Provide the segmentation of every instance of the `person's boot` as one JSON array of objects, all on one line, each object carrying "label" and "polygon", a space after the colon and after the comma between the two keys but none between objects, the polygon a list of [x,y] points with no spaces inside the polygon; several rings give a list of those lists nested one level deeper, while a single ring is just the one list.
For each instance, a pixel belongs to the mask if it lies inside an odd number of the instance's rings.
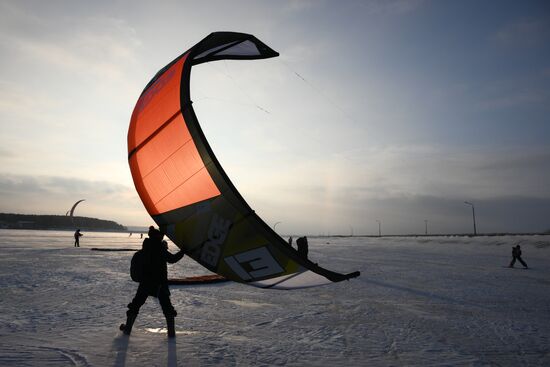
[{"label": "person's boot", "polygon": [[175,337],[175,320],[174,316],[166,316],[167,326],[168,337],[172,338]]},{"label": "person's boot", "polygon": [[120,330],[122,330],[125,335],[130,335],[132,330],[133,324],[137,316],[137,314],[127,314],[127,319],[126,324],[121,324],[120,326]]}]

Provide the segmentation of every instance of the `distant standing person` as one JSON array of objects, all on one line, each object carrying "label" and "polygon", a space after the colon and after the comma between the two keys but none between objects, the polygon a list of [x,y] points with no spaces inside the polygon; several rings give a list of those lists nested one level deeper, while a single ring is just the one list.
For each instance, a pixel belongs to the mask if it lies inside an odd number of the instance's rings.
[{"label": "distant standing person", "polygon": [[509,266],[511,268],[513,268],[516,261],[517,259],[524,267],[524,268],[528,269],[528,267],[521,257],[522,252],[521,249],[520,245],[519,244],[512,248],[512,254],[513,258]]},{"label": "distant standing person", "polygon": [[302,237],[300,237],[296,240],[297,250],[299,255],[304,258],[307,258],[308,252],[308,241],[306,236]]},{"label": "distant standing person", "polygon": [[84,235],[81,232],[80,234],[80,229],[77,229],[74,234],[75,241],[74,243],[74,247],[80,247],[79,242],[79,238]]},{"label": "distant standing person", "polygon": [[[132,327],[141,307],[145,302],[149,295],[158,298],[167,322],[168,336],[175,337],[175,317],[177,313],[171,303],[167,279],[167,263],[174,263],[180,260],[184,255],[183,249],[176,254],[172,254],[168,250],[167,242],[163,241],[164,234],[153,227],[150,227],[147,238],[143,241],[141,266],[139,284],[136,294],[131,303],[128,304],[127,319],[126,324],[121,324],[120,329],[127,335],[131,334]],[[132,267],[134,267],[134,260],[132,260]]]}]

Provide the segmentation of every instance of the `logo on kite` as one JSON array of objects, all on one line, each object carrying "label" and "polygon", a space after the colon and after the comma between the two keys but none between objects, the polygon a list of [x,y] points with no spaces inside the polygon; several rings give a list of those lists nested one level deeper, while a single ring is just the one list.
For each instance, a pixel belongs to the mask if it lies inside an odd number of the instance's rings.
[{"label": "logo on kite", "polygon": [[224,258],[225,263],[243,280],[246,281],[258,279],[279,274],[285,271],[277,262],[266,247],[262,247]]},{"label": "logo on kite", "polygon": [[223,218],[217,214],[214,214],[208,232],[208,240],[204,245],[201,252],[201,260],[212,267],[216,267],[219,261],[222,246],[226,239],[229,229],[231,225],[231,221]]}]

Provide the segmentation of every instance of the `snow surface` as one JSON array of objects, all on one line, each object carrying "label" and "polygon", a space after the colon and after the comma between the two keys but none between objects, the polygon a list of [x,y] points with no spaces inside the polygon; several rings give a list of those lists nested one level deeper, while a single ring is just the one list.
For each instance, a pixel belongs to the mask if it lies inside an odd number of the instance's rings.
[{"label": "snow surface", "polygon": [[[72,247],[72,232],[0,230],[0,366],[177,366],[362,366],[499,365],[503,366],[550,365],[550,236],[374,238],[310,238],[310,254],[313,261],[335,271],[348,272],[359,270],[363,273],[358,279],[321,287],[291,291],[263,290],[235,283],[171,288],[172,300],[177,311],[175,340],[167,340],[164,318],[157,301],[150,298],[142,308],[130,337],[123,336],[117,327],[125,320],[126,307],[138,285],[129,279],[129,264],[132,252],[91,252],[90,247],[139,248],[142,242],[136,235],[84,232],[80,248]],[[196,275],[208,272],[190,259],[185,259],[169,268],[171,276]],[[532,269],[507,269],[512,246],[521,243],[524,259]]]}]

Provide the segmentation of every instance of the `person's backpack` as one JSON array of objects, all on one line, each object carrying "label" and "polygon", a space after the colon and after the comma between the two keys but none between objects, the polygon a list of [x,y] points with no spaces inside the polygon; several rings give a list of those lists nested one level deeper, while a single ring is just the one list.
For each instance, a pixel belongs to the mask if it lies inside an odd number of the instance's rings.
[{"label": "person's backpack", "polygon": [[136,282],[141,282],[145,279],[145,275],[147,264],[147,258],[146,254],[143,249],[136,251],[131,260],[130,273],[132,280]]}]

